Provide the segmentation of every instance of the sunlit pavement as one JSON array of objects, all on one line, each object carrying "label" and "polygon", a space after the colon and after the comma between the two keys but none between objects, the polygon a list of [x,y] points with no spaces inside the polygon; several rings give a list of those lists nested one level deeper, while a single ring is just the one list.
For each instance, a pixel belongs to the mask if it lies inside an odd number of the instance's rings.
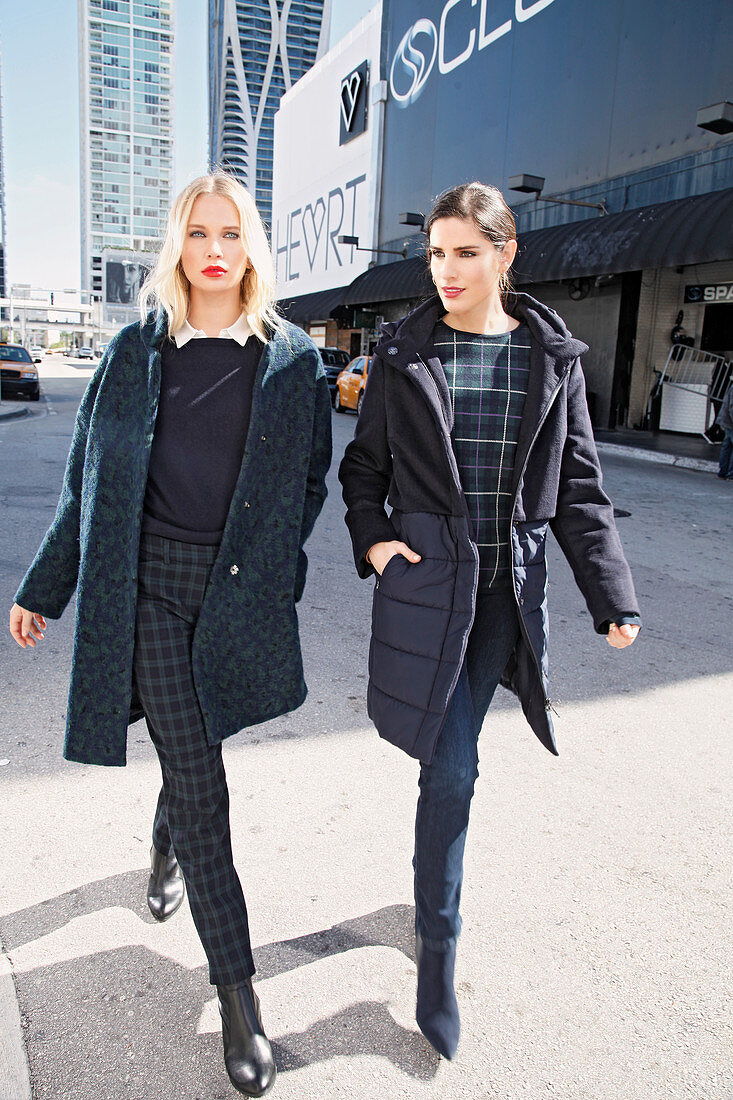
[{"label": "sunlit pavement", "polygon": [[[713,476],[614,457],[604,461],[607,488],[627,517],[618,520],[641,600],[645,628],[633,649],[617,654],[597,635],[556,547],[551,550],[551,662],[561,757],[554,759],[536,742],[512,699],[503,692],[481,733],[481,766],[467,854],[457,981],[463,1029],[457,1060],[440,1061],[415,1027],[410,854],[418,766],[377,737],[364,712],[371,585],[355,577],[333,464],[329,500],[309,546],[310,574],[300,613],[310,694],[301,711],[239,735],[226,745],[235,856],[248,901],[264,1020],[280,1070],[273,1095],[285,1098],[556,1098],[560,1100],[721,1100],[731,1094],[729,895],[733,669],[730,642],[732,516],[729,487]],[[5,643],[0,683],[4,869],[0,887],[0,934],[14,968],[35,1097],[70,1100],[167,1097],[208,1100],[235,1096],[222,1067],[218,1015],[187,905],[167,925],[156,925],[145,908],[146,865],[159,772],[143,723],[131,728],[127,769],[80,768],[59,758],[73,618],[68,612],[34,654]],[[73,417],[73,404],[50,392],[60,415],[0,427],[0,455],[21,443],[28,458],[0,488],[9,505],[1,572],[9,595],[49,519]],[[355,417],[333,415],[338,455],[353,431]]]}]

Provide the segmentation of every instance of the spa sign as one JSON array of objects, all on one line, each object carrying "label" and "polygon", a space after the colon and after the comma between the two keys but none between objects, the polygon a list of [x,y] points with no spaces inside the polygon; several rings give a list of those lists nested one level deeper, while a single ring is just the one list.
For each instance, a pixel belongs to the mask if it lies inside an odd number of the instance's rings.
[{"label": "spa sign", "polygon": [[685,304],[704,304],[733,303],[733,283],[725,283],[701,285],[695,284],[685,286],[684,299]]}]

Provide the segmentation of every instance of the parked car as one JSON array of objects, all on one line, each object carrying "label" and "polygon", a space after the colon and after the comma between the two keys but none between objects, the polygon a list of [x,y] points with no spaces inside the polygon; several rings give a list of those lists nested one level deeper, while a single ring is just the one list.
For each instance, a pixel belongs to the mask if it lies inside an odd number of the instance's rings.
[{"label": "parked car", "polygon": [[3,398],[25,396],[34,401],[38,401],[40,396],[38,369],[35,365],[28,350],[21,345],[7,344],[0,344],[0,392]]},{"label": "parked car", "polygon": [[349,358],[348,354],[340,349],[331,347],[319,348],[324,367],[332,402],[334,404],[336,389],[336,380],[339,374],[349,362]]},{"label": "parked car", "polygon": [[95,354],[97,358],[101,358],[104,353],[106,349],[107,345],[106,343],[97,345],[95,350]]},{"label": "parked car", "polygon": [[92,348],[88,346],[81,346],[76,351],[76,357],[80,359],[87,359],[91,360],[94,358],[94,354]]},{"label": "parked car", "polygon": [[29,352],[34,363],[42,362],[44,355],[44,349],[39,346],[32,346],[29,348]]},{"label": "parked car", "polygon": [[334,407],[338,412],[342,412],[346,409],[354,409],[359,413],[361,409],[372,357],[368,356],[359,356],[350,362],[348,366],[338,374],[334,403]]}]

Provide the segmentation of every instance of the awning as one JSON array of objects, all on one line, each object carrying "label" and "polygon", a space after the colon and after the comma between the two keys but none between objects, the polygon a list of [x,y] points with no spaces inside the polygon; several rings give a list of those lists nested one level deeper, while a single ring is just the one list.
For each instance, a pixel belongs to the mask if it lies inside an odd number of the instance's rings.
[{"label": "awning", "polygon": [[281,312],[289,320],[296,324],[307,321],[327,320],[335,308],[342,304],[344,292],[348,287],[341,287],[319,292],[315,292],[295,297],[281,299],[278,304]]},{"label": "awning", "polygon": [[[732,188],[703,195],[648,206],[620,213],[589,218],[519,235],[519,251],[512,268],[513,283],[519,285],[656,268],[663,268],[733,259],[733,192]],[[375,266],[360,275],[348,286],[281,300],[280,306],[286,317],[295,322],[327,319],[338,306],[364,306],[399,300],[422,299],[434,291],[425,257],[417,256],[409,259]]]},{"label": "awning", "polygon": [[356,278],[345,290],[343,301],[345,305],[362,305],[416,298],[421,298],[430,293],[432,286],[425,257],[413,257],[409,259],[372,267]]},{"label": "awning", "polygon": [[519,251],[512,268],[513,281],[519,285],[595,275],[620,273],[651,268],[662,268],[733,259],[733,188],[566,224],[519,235]]}]

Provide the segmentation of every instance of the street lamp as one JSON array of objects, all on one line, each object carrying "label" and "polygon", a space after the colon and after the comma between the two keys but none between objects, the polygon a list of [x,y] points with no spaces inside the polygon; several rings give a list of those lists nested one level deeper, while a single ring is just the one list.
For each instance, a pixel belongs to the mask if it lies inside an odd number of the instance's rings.
[{"label": "street lamp", "polygon": [[570,205],[597,209],[601,215],[607,215],[608,211],[604,199],[599,203],[595,203],[578,200],[563,199],[540,195],[545,184],[545,178],[525,173],[521,173],[508,178],[508,186],[510,190],[526,193],[533,193],[537,202],[541,197],[543,201],[557,204]]},{"label": "street lamp", "polygon": [[400,251],[376,248],[368,248],[359,246],[359,238],[355,236],[339,235],[338,239],[338,243],[351,246],[356,250],[365,251],[372,253],[380,253],[398,255],[405,259],[407,254],[406,248]]}]

